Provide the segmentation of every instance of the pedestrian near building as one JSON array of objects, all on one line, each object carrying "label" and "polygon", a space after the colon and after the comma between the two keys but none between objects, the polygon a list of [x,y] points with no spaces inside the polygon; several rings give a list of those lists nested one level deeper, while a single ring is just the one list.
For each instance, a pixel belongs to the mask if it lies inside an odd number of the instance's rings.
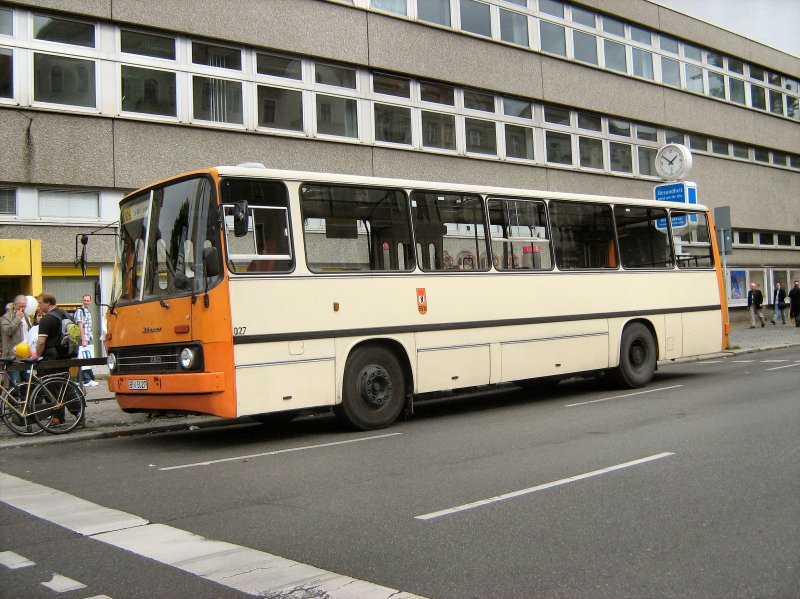
[{"label": "pedestrian near building", "polygon": [[790,302],[790,318],[794,319],[796,327],[800,327],[800,281],[796,280],[795,279],[793,287],[789,292],[788,295]]},{"label": "pedestrian near building", "polygon": [[[77,309],[74,314],[74,319],[81,332],[81,346],[79,352],[78,357],[82,359],[89,359],[94,358],[93,329],[92,323],[91,304],[91,296],[87,294],[82,297],[82,306]],[[94,374],[90,366],[85,366],[81,368],[81,375],[80,382],[85,386],[98,386]]]},{"label": "pedestrian near building", "polygon": [[785,306],[786,292],[782,287],[781,283],[776,283],[774,292],[773,293],[773,316],[771,320],[772,324],[775,326],[779,315],[783,324],[786,324]]},{"label": "pedestrian near building", "polygon": [[747,299],[747,305],[750,312],[750,318],[751,324],[750,328],[755,328],[756,324],[756,315],[759,319],[762,327],[766,326],[762,308],[763,304],[763,295],[756,283],[751,283]]},{"label": "pedestrian near building", "polygon": [[[15,347],[20,343],[27,340],[28,331],[30,327],[30,323],[25,313],[27,303],[27,299],[25,295],[17,295],[12,303],[0,320],[0,332],[2,336],[2,357],[6,358],[15,356]],[[11,381],[18,384],[20,381],[20,371],[8,371],[7,373]]]}]

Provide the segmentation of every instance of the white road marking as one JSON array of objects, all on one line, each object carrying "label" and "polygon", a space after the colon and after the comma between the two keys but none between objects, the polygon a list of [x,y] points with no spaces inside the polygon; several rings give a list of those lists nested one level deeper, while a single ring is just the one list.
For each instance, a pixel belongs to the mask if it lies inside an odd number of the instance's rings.
[{"label": "white road marking", "polygon": [[42,582],[41,585],[57,593],[63,593],[85,588],[86,588],[86,585],[80,582],[59,574],[54,574],[52,579],[48,582]]},{"label": "white road marking", "polygon": [[755,362],[755,360],[731,360],[732,363],[751,363]]},{"label": "white road marking", "polygon": [[724,360],[711,360],[707,361],[703,361],[699,363],[701,364],[713,364],[722,363],[726,361]]},{"label": "white road marking", "polygon": [[396,432],[386,434],[321,444],[297,447],[255,454],[246,455],[206,461],[175,466],[159,468],[158,471],[166,471],[222,463],[275,455],[306,450],[347,444],[386,438],[404,434]]},{"label": "white road marking", "polygon": [[4,566],[10,569],[17,569],[34,565],[36,563],[22,556],[10,551],[5,551],[0,553],[0,565]]},{"label": "white road marking", "polygon": [[762,360],[759,362],[764,363],[784,363],[790,361],[787,359],[769,359],[767,360]]},{"label": "white road marking", "polygon": [[540,485],[504,494],[455,507],[433,512],[415,517],[415,519],[426,521],[472,509],[515,498],[540,491],[549,489],[582,480],[603,475],[619,470],[675,455],[674,453],[665,452],[613,466]]},{"label": "white road marking", "polygon": [[570,404],[567,404],[563,407],[573,407],[608,401],[610,400],[630,397],[638,395],[674,389],[682,387],[684,385],[672,385],[674,386],[663,387],[625,394],[606,398]]},{"label": "white road marking", "polygon": [[[250,548],[205,538],[184,530],[161,524],[153,524],[137,516],[102,506],[60,491],[0,472],[0,501],[35,516],[93,539],[176,568],[241,592],[261,596],[311,596],[335,599],[420,599],[416,595],[346,576]],[[58,574],[48,585],[57,583]],[[88,522],[97,523],[89,527]]]},{"label": "white road marking", "polygon": [[770,368],[765,369],[765,371],[771,371],[788,368],[799,366],[800,366],[800,363],[795,363],[793,364],[789,364],[787,365]]}]

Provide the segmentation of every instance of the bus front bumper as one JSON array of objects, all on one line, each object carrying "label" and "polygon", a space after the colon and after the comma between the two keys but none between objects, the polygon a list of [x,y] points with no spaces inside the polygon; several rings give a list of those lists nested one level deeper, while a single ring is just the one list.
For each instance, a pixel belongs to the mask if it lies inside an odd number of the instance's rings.
[{"label": "bus front bumper", "polygon": [[110,375],[108,384],[110,392],[128,395],[191,395],[219,393],[225,391],[225,373],[212,372],[210,373],[190,373],[146,375]]}]

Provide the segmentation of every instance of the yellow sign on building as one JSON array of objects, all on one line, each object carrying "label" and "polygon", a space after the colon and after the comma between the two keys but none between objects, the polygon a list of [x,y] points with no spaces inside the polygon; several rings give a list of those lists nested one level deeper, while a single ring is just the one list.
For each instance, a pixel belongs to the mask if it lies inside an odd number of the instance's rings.
[{"label": "yellow sign on building", "polygon": [[12,293],[23,293],[35,295],[41,292],[42,284],[42,249],[41,240],[16,240],[0,239],[0,279],[6,279]]}]

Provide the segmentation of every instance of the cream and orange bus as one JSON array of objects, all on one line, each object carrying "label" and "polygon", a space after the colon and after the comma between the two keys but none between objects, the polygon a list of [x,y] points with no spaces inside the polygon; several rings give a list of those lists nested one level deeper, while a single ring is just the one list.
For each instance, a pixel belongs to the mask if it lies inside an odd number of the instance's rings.
[{"label": "cream and orange bus", "polygon": [[652,379],[658,361],[717,352],[726,347],[728,327],[715,235],[707,208],[637,199],[277,170],[250,164],[193,171],[136,191],[122,200],[117,275],[108,320],[110,387],[124,411],[174,411],[233,417],[282,418],[313,409],[332,409],[349,427],[372,429],[389,426],[414,399],[447,390],[515,382],[536,389],[577,373],[608,372],[625,387],[641,387]]}]

